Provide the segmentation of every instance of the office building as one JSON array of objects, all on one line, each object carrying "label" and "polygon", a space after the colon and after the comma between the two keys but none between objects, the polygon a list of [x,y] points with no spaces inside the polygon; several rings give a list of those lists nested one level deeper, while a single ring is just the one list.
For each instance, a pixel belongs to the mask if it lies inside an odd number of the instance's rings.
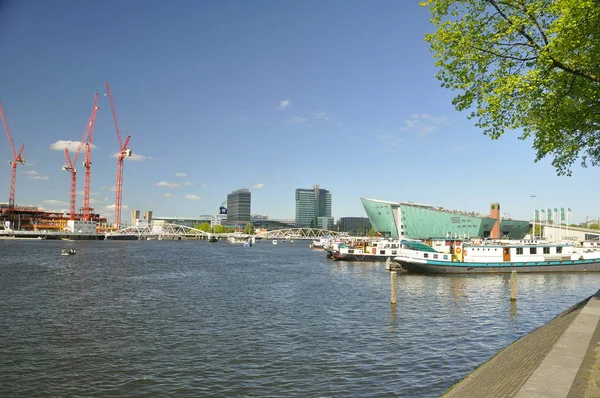
[{"label": "office building", "polygon": [[251,192],[247,189],[239,189],[232,192],[227,195],[227,225],[235,226],[236,225],[245,225],[251,221]]},{"label": "office building", "polygon": [[295,221],[296,227],[315,227],[329,229],[333,227],[333,219],[331,216],[332,201],[331,194],[328,190],[320,189],[318,185],[314,185],[312,189],[296,189],[296,214]]},{"label": "office building", "polygon": [[363,236],[369,233],[371,228],[371,224],[368,217],[342,217],[338,220],[339,232],[347,232],[351,235],[358,236]]}]

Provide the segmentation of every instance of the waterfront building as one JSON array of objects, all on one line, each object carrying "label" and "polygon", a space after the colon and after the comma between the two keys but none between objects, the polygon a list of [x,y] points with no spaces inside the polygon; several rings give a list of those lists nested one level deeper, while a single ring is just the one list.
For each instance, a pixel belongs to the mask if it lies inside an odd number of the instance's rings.
[{"label": "waterfront building", "polygon": [[215,215],[200,215],[196,217],[171,217],[155,216],[151,218],[153,222],[159,221],[163,223],[175,224],[190,227],[194,227],[199,225],[203,223],[211,223]]},{"label": "waterfront building", "polygon": [[227,195],[227,225],[245,225],[251,221],[251,192],[247,189],[240,189],[233,191]]},{"label": "waterfront building", "polygon": [[474,212],[450,210],[439,207],[409,202],[393,202],[374,199],[360,198],[363,206],[375,231],[396,238],[419,239],[446,238],[496,238],[505,237],[511,239],[523,239],[528,233],[531,227],[530,221],[515,220],[500,217],[500,203],[491,203],[490,208],[490,216]]},{"label": "waterfront building", "polygon": [[371,224],[369,218],[365,217],[342,217],[338,220],[339,232],[347,232],[358,237],[359,231],[362,225],[362,230],[364,235],[368,234],[371,228]]},{"label": "waterfront building", "polygon": [[[318,224],[327,225],[327,227],[319,227],[327,229],[333,227],[333,220],[331,217],[331,211],[332,203],[331,194],[328,190],[319,188],[319,185],[314,185],[312,189],[296,189],[295,197],[296,203],[296,212],[295,223],[296,227],[317,227]],[[320,216],[323,218],[319,221]]]}]

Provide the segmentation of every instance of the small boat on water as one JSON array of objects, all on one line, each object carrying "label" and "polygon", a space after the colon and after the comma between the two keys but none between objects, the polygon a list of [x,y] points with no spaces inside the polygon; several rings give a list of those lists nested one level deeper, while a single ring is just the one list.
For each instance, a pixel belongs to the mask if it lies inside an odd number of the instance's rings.
[{"label": "small boat on water", "polygon": [[359,241],[351,243],[339,243],[327,249],[329,258],[338,261],[354,261],[377,262],[382,262],[397,256],[405,249],[413,251],[418,250],[434,252],[435,250],[424,244],[416,241],[398,240],[386,240]]},{"label": "small boat on water", "polygon": [[76,254],[76,250],[72,248],[70,249],[62,249],[61,251],[61,255],[63,256],[67,256]]},{"label": "small boat on water", "polygon": [[451,248],[449,253],[434,252],[419,250],[404,251],[398,256],[392,259],[406,271],[416,273],[440,274],[447,273],[457,274],[474,273],[509,273],[513,270],[519,272],[600,272],[600,251],[577,248],[571,243],[553,243],[533,241],[500,241],[478,244],[464,242]]},{"label": "small boat on water", "polygon": [[278,241],[277,240],[273,240],[272,243],[273,245],[277,245],[278,243]]},{"label": "small boat on water", "polygon": [[208,239],[208,242],[213,243],[218,242],[218,238],[214,235],[210,235]]}]

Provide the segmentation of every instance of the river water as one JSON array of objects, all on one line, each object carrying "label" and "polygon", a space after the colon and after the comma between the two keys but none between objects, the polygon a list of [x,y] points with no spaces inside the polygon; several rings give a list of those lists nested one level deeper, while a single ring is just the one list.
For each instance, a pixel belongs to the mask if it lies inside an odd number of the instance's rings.
[{"label": "river water", "polygon": [[[0,241],[0,396],[54,397],[63,396],[160,397],[164,396],[375,397],[436,397],[515,339],[539,327],[570,306],[595,293],[600,285],[600,274],[518,275],[518,303],[510,303],[510,281],[508,276],[440,276],[398,275],[398,305],[390,305],[390,276],[383,263],[346,263],[327,260],[324,253],[310,250],[306,241],[281,243],[259,242],[253,247],[201,241]],[[60,256],[60,248],[76,247],[77,256]]]}]

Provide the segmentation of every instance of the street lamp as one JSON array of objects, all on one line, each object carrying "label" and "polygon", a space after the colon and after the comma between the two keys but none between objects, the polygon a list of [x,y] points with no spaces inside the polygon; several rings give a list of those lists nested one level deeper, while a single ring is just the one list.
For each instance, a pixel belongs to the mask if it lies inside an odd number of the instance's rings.
[{"label": "street lamp", "polygon": [[535,203],[536,195],[530,195],[531,200],[532,198],[533,206],[533,222],[532,235],[532,239],[535,240],[536,234],[536,229],[535,231],[536,223],[535,225],[536,219],[536,214]]}]

